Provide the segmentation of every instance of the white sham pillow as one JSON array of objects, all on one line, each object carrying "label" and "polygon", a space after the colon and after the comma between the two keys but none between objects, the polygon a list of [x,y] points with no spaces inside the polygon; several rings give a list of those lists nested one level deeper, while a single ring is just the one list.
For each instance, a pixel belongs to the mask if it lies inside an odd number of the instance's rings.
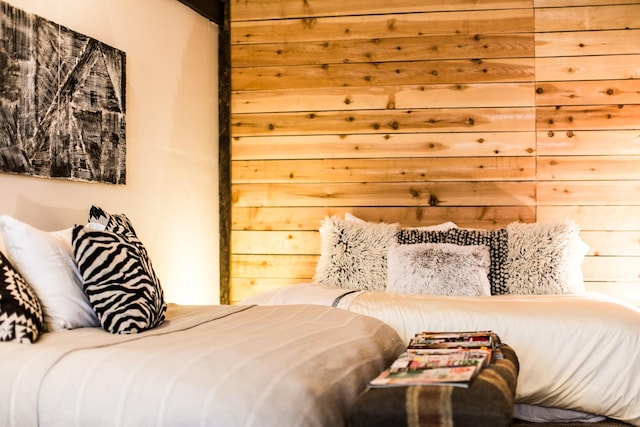
[{"label": "white sham pillow", "polygon": [[442,223],[428,226],[410,227],[403,227],[403,229],[408,230],[412,230],[433,231],[446,231],[452,229],[459,228],[454,222],[449,221]]},{"label": "white sham pillow", "polygon": [[[454,222],[448,221],[440,224],[436,224],[428,226],[412,227],[402,227],[405,229],[428,230],[439,231],[445,231],[454,228],[459,228]],[[351,221],[363,223],[368,222],[352,214],[347,212],[345,215],[345,221]]]},{"label": "white sham pillow", "polygon": [[7,257],[36,293],[42,305],[45,316],[45,331],[99,326],[97,317],[82,289],[82,280],[73,255],[72,242],[72,228],[51,232],[43,231],[4,214],[0,219],[0,234],[4,243]]},{"label": "white sham pillow", "polygon": [[387,259],[388,264],[387,291],[396,293],[453,296],[491,296],[490,283],[488,277],[490,266],[490,253],[488,247],[481,245],[470,245],[466,246],[447,243],[417,243],[419,244],[396,245],[389,248]]}]

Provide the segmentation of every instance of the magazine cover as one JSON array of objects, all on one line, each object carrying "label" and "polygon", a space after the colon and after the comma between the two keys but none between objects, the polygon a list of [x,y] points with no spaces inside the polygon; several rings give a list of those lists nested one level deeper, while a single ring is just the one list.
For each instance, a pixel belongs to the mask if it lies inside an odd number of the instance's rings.
[{"label": "magazine cover", "polygon": [[371,387],[407,386],[414,385],[450,385],[462,387],[468,387],[471,381],[485,365],[489,363],[491,356],[491,351],[487,349],[435,349],[431,350],[415,349],[409,349],[399,357],[390,367],[369,383]]}]

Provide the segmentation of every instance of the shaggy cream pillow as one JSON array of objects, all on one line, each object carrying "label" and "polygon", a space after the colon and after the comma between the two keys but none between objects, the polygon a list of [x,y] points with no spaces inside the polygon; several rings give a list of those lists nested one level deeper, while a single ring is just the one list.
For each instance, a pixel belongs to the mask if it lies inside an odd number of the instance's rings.
[{"label": "shaggy cream pillow", "polygon": [[374,223],[362,221],[344,220],[336,216],[324,218],[319,230],[321,237],[321,253],[316,267],[315,282],[338,287],[350,289],[382,291],[386,288],[387,265],[387,252],[389,247],[395,243],[398,224]]},{"label": "shaggy cream pillow", "polygon": [[556,222],[542,223],[512,223],[507,226],[508,242],[507,267],[508,275],[507,284],[508,292],[512,294],[564,294],[579,293],[585,290],[581,266],[584,257],[588,249],[588,245],[579,238],[579,225],[570,219]]},{"label": "shaggy cream pillow", "polygon": [[491,296],[491,290],[488,275],[490,267],[490,253],[488,247],[481,245],[460,245],[445,243],[422,243],[418,244],[397,245],[390,248],[388,254],[388,270],[387,291],[408,294],[420,294],[458,296]]}]

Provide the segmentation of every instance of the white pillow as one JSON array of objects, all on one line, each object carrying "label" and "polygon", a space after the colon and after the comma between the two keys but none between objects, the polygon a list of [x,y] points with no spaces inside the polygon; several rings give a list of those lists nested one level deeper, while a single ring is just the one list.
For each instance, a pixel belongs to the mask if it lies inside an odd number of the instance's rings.
[{"label": "white pillow", "polygon": [[454,296],[491,296],[490,283],[488,277],[490,265],[490,253],[488,247],[481,245],[469,245],[465,246],[447,243],[419,243],[417,244],[398,245],[390,247],[387,258],[388,266],[387,291],[397,293]]},{"label": "white pillow", "polygon": [[452,229],[458,228],[457,224],[453,223],[455,222],[448,221],[448,222],[433,225],[429,226],[411,227],[403,227],[403,229],[408,230],[412,230],[433,231],[446,231]]},{"label": "white pillow", "polygon": [[361,223],[368,222],[352,214],[347,212],[346,214],[345,212],[345,220],[348,221],[360,222]]},{"label": "white pillow", "polygon": [[82,289],[82,280],[74,259],[71,241],[72,229],[50,232],[40,230],[7,215],[3,215],[0,219],[0,234],[4,242],[7,257],[36,293],[43,307],[45,318],[45,331],[99,326],[98,319]]},{"label": "white pillow", "polygon": [[[429,226],[413,227],[402,227],[405,229],[428,230],[439,231],[445,231],[454,228],[459,228],[456,224],[450,221],[443,223]],[[345,221],[351,221],[364,223],[368,222],[350,213],[345,213]]]}]

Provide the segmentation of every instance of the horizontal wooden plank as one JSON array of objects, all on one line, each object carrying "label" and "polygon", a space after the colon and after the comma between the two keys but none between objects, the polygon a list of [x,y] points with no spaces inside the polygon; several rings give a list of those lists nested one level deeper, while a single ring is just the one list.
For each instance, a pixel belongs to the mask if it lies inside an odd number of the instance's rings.
[{"label": "horizontal wooden plank", "polygon": [[[534,53],[534,34],[475,34],[453,35],[435,35],[412,37],[378,38],[361,40],[309,41],[292,41],[284,43],[277,40],[270,43],[250,44],[231,45],[231,61],[234,67],[261,67],[266,66],[359,63],[376,63],[387,62],[462,59],[478,58],[481,52],[481,58],[509,58],[532,57]],[[611,53],[625,53],[615,51]]]},{"label": "horizontal wooden plank", "polygon": [[541,156],[537,158],[537,177],[541,180],[603,180],[615,182],[622,180],[631,180],[638,179],[638,171],[640,171],[640,155],[631,156],[628,155],[624,156],[577,156],[545,157]]},{"label": "horizontal wooden plank", "polygon": [[640,154],[640,130],[616,131],[595,130],[591,131],[577,130],[569,131],[546,131],[537,133],[537,149],[539,155],[636,155]]},{"label": "horizontal wooden plank", "polygon": [[542,8],[536,7],[535,32],[572,31],[599,30],[635,29],[640,28],[640,22],[637,18],[640,14],[640,4],[637,3],[633,4],[625,4],[559,8],[557,7]]},{"label": "horizontal wooden plank", "polygon": [[584,105],[613,104],[617,105],[636,104],[640,103],[640,80],[605,80],[601,81],[575,81],[540,83],[536,84],[535,97],[535,103],[539,106],[572,105]]},{"label": "horizontal wooden plank", "polygon": [[[607,6],[612,4],[611,0],[535,0],[534,4],[536,8],[549,7],[556,7],[579,6],[600,6],[602,5]],[[637,0],[616,0],[615,3],[618,4],[633,4],[637,3]]]},{"label": "horizontal wooden plank", "polygon": [[[463,132],[534,131],[536,109],[525,107],[506,108],[435,109],[340,111],[301,113],[279,113],[233,114],[231,121],[231,136],[290,135],[306,135],[334,133],[384,134],[390,133],[441,132]],[[635,109],[631,105],[625,110],[614,111],[605,107],[599,109],[590,115],[606,113],[616,115],[607,123],[611,126],[626,124],[640,106]],[[561,113],[585,116],[589,111],[580,110],[573,112],[568,109]],[[547,112],[539,107],[540,113]],[[555,117],[560,113],[556,112]]]},{"label": "horizontal wooden plank", "polygon": [[233,254],[272,254],[285,255],[289,254],[298,255],[320,255],[320,235],[318,231],[249,231],[235,230],[232,234],[232,245],[231,249]]},{"label": "horizontal wooden plank", "polygon": [[585,282],[585,286],[588,291],[602,293],[622,300],[635,306],[640,306],[640,281],[614,282],[597,282],[591,281],[589,282]]},{"label": "horizontal wooden plank", "polygon": [[[535,135],[534,131],[518,132],[478,132],[383,134],[303,135],[281,136],[234,137],[232,156],[233,160],[281,159],[346,158],[374,158],[413,157],[420,158],[439,157],[522,156],[535,154]],[[583,136],[581,131],[578,135]]]},{"label": "horizontal wooden plank", "polygon": [[[347,212],[367,221],[378,222],[397,223],[403,227],[413,227],[428,226],[452,221],[460,227],[493,229],[506,227],[510,222],[535,222],[536,218],[535,208],[530,206],[493,206],[471,207],[365,207],[234,207],[232,211],[232,229],[237,230],[318,230],[323,219],[329,216],[336,215],[342,218]],[[638,220],[640,225],[640,214]]]},{"label": "horizontal wooden plank", "polygon": [[538,221],[550,221],[571,218],[579,224],[582,230],[601,231],[640,231],[640,206],[619,205],[617,206],[577,206],[541,206],[537,208]]},{"label": "horizontal wooden plank", "polygon": [[289,183],[358,182],[370,183],[379,182],[467,181],[489,181],[534,180],[536,175],[536,160],[532,157],[456,157],[446,158],[359,159],[280,160],[240,161],[232,161],[232,183]]},{"label": "horizontal wooden plank", "polygon": [[300,184],[232,184],[232,193],[233,205],[242,207],[259,206],[411,206],[530,206],[535,203],[535,182],[426,182],[422,183],[378,183],[372,186],[366,183]]},{"label": "horizontal wooden plank", "polygon": [[250,278],[291,279],[302,281],[308,280],[314,276],[318,256],[313,255],[265,255],[261,254],[253,255],[239,255],[231,254],[231,269],[234,277]]},{"label": "horizontal wooden plank", "polygon": [[[248,43],[303,42],[363,39],[362,40],[403,37],[418,37],[427,33],[431,35],[506,34],[531,33],[534,28],[533,9],[517,9],[411,13],[372,14],[363,19],[362,14],[346,16],[337,16],[333,13],[325,17],[307,17],[295,19],[268,20],[236,22],[231,26],[230,44]],[[366,9],[361,10],[366,14]]]},{"label": "horizontal wooden plank", "polygon": [[633,181],[538,181],[537,186],[537,206],[554,205],[599,205],[603,206],[612,205],[640,205],[640,180]]},{"label": "horizontal wooden plank", "polygon": [[602,31],[560,32],[550,33],[539,33],[535,35],[536,57],[565,57],[595,55],[617,55],[640,54],[640,29],[630,30],[620,29],[622,30]]},{"label": "horizontal wooden plank", "polygon": [[555,81],[607,80],[626,79],[636,79],[640,78],[640,55],[609,55],[603,56],[561,57],[539,57],[535,58],[536,77],[536,82]]},{"label": "horizontal wooden plank", "polygon": [[640,104],[630,104],[626,105],[604,105],[582,106],[538,107],[536,110],[536,118],[537,128],[539,131],[550,130],[573,130],[577,129],[588,130],[600,130],[637,129],[640,117]]},{"label": "horizontal wooden plank", "polygon": [[534,86],[532,82],[512,83],[501,83],[467,84],[458,83],[450,85],[430,85],[404,86],[394,95],[392,104],[397,108],[441,108],[445,107],[452,108],[477,107],[521,107],[534,105]]},{"label": "horizontal wooden plank", "polygon": [[[504,59],[485,59],[368,63],[294,66],[282,66],[239,68],[232,68],[231,82],[233,91],[329,88],[390,86],[401,85],[445,84],[464,84],[490,82],[533,82],[534,58],[506,58]],[[630,67],[621,67],[621,72],[608,74],[615,75],[632,73],[634,69]],[[564,63],[555,66],[562,67]]]},{"label": "horizontal wooden plank", "polygon": [[590,248],[588,254],[598,256],[629,256],[640,257],[640,231],[586,231],[582,230],[580,234],[583,241],[588,244]]},{"label": "horizontal wooden plank", "polygon": [[596,281],[611,282],[615,281],[628,282],[637,282],[640,278],[640,257],[615,257],[593,256],[586,256],[582,264],[583,275],[585,281]]},{"label": "horizontal wooden plank", "polygon": [[232,93],[231,102],[234,113],[284,112],[295,111],[355,110],[396,108],[400,109],[429,107],[433,108],[454,107],[516,107],[534,105],[534,86],[532,82],[519,83],[442,84],[410,86],[397,86],[322,88],[305,89],[305,96],[300,96],[300,89],[286,89],[266,91],[236,91]]},{"label": "horizontal wooden plank", "polygon": [[261,19],[277,19],[303,17],[314,17],[352,15],[404,13],[472,10],[476,11],[484,9],[496,10],[521,8],[530,9],[533,5],[533,0],[484,0],[480,2],[473,0],[434,0],[427,2],[417,2],[413,0],[395,0],[391,2],[387,0],[359,0],[346,2],[342,0],[308,0],[304,2],[297,0],[233,0],[231,19],[234,25],[236,21]]}]

